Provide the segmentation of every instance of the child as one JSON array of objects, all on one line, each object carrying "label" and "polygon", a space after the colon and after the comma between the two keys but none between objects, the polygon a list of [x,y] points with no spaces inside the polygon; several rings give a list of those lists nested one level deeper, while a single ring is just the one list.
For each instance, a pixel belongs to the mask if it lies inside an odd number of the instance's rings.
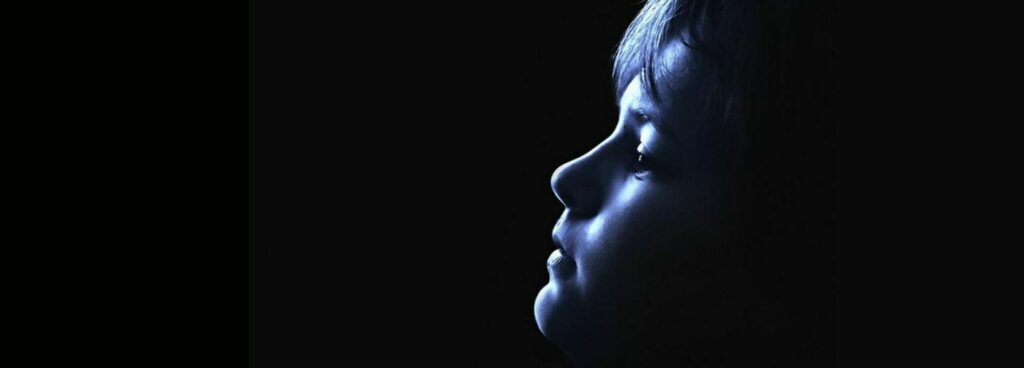
[{"label": "child", "polygon": [[586,154],[556,169],[550,185],[566,209],[552,231],[556,249],[548,260],[550,280],[535,299],[535,317],[542,334],[562,350],[574,366],[829,366],[831,359],[832,166],[829,61],[827,29],[831,9],[829,2],[676,0],[649,0],[624,34],[616,54],[613,74],[620,113],[615,131]]}]

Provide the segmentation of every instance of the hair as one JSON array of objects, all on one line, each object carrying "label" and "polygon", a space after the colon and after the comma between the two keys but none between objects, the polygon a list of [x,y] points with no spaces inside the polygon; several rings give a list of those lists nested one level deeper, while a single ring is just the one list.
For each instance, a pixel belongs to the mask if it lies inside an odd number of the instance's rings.
[{"label": "hair", "polygon": [[743,77],[748,71],[745,67],[752,40],[749,36],[754,27],[749,1],[669,0],[652,0],[646,2],[638,15],[628,27],[613,57],[613,81],[616,97],[621,97],[634,75],[641,74],[641,87],[658,102],[663,96],[654,83],[655,77],[665,75],[668,66],[657,63],[657,51],[672,38],[679,37],[687,47],[696,52],[697,57],[693,60],[702,73],[700,94],[693,97],[700,99],[709,118],[712,111],[725,113],[719,117],[725,120],[737,113],[742,104],[735,100],[741,98],[746,87],[740,83],[750,80]]},{"label": "hair", "polygon": [[616,96],[620,98],[631,79],[639,74],[643,89],[658,102],[672,95],[656,89],[655,77],[664,75],[667,66],[657,63],[657,51],[672,38],[687,36],[682,42],[693,52],[699,94],[686,97],[700,99],[696,124],[719,125],[713,132],[738,135],[736,170],[740,202],[734,252],[746,272],[756,275],[756,289],[763,301],[781,305],[788,319],[776,328],[776,337],[784,336],[805,351],[815,351],[815,359],[830,359],[834,295],[834,119],[832,109],[834,51],[830,34],[835,12],[835,1],[761,0],[648,0],[626,31],[615,52],[612,73]]}]

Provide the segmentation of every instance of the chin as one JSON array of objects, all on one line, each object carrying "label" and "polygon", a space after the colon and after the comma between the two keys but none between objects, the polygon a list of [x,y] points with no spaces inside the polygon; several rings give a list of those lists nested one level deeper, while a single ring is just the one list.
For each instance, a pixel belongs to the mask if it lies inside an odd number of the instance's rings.
[{"label": "chin", "polygon": [[534,314],[536,322],[540,331],[549,341],[552,340],[552,323],[554,319],[552,315],[557,307],[559,296],[557,295],[558,287],[552,283],[547,283],[540,291],[535,299],[534,308]]},{"label": "chin", "polygon": [[575,314],[570,311],[570,302],[566,297],[564,287],[550,281],[539,292],[534,304],[534,315],[538,327],[547,340],[564,350],[571,341],[571,337],[573,333],[572,318]]},{"label": "chin", "polygon": [[581,313],[579,300],[572,297],[574,293],[570,292],[569,285],[561,285],[556,281],[552,280],[540,290],[534,304],[534,316],[539,329],[546,339],[554,345],[572,361],[581,346],[586,344],[583,340],[587,339],[584,330],[585,326],[580,319],[585,319]]}]

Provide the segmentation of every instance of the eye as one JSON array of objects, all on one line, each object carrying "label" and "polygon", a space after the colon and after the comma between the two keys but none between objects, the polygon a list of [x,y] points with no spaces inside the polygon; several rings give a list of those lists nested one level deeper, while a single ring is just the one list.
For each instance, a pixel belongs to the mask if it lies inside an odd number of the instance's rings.
[{"label": "eye", "polygon": [[647,122],[651,121],[651,120],[650,116],[645,113],[643,109],[637,108],[635,112],[636,115],[638,119],[642,122]]},{"label": "eye", "polygon": [[635,157],[632,163],[632,171],[636,177],[641,178],[649,174],[653,167],[652,158],[645,148],[643,144],[640,144],[637,148],[634,154]]}]

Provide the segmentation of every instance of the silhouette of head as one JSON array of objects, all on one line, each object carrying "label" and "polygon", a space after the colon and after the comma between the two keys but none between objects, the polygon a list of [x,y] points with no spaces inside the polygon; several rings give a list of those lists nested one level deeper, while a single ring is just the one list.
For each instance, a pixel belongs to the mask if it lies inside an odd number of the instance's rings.
[{"label": "silhouette of head", "polygon": [[[618,366],[650,364],[741,365],[751,362],[825,360],[822,336],[793,338],[792,334],[822,334],[829,321],[831,291],[826,278],[796,281],[792,278],[829,276],[831,188],[822,181],[831,177],[830,161],[819,156],[793,158],[794,149],[828,154],[825,125],[820,118],[802,118],[785,113],[782,100],[813,98],[810,93],[769,90],[794,83],[799,73],[777,74],[790,69],[778,55],[800,56],[803,49],[782,47],[784,36],[764,33],[779,27],[776,19],[798,14],[782,2],[649,0],[625,33],[616,54],[614,76],[619,113],[614,132],[587,153],[559,167],[551,178],[553,192],[566,208],[552,231],[557,248],[548,261],[550,279],[535,300],[535,316],[541,332],[579,366]],[[803,75],[821,72],[808,63]],[[808,103],[805,112],[823,106]]]}]

